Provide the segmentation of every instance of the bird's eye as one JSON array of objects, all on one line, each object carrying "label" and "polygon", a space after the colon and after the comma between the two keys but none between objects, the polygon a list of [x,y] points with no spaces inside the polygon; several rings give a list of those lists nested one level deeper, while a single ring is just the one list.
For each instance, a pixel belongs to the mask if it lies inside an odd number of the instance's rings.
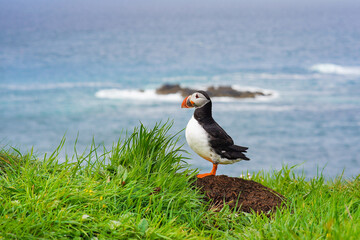
[{"label": "bird's eye", "polygon": [[195,97],[198,98],[199,98],[198,94],[197,93]]}]

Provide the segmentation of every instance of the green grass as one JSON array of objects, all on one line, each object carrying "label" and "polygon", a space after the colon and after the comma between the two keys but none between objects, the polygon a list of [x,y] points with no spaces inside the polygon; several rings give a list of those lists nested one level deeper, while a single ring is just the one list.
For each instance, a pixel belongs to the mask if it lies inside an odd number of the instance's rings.
[{"label": "green grass", "polygon": [[252,173],[252,179],[273,189],[288,197],[288,207],[277,211],[269,218],[263,215],[239,213],[233,213],[226,207],[219,212],[208,211],[208,206],[202,202],[202,196],[191,187],[191,182],[197,171],[188,168],[184,161],[188,155],[178,145],[178,136],[168,135],[171,124],[159,124],[150,129],[141,125],[110,149],[100,148],[93,143],[88,151],[80,154],[75,151],[74,156],[67,156],[65,162],[59,162],[58,155],[65,141],[51,154],[39,159],[31,152],[24,154],[15,149],[0,149],[0,239],[360,239],[360,176],[350,180],[345,180],[340,177],[327,182],[321,173],[316,178],[309,179],[295,174],[292,168],[284,166],[280,171]]}]

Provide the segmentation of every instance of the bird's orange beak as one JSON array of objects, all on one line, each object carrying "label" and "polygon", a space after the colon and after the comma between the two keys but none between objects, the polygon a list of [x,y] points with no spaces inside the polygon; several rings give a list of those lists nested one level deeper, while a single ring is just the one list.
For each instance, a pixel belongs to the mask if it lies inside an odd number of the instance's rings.
[{"label": "bird's orange beak", "polygon": [[194,107],[194,102],[191,101],[190,98],[191,95],[187,97],[183,100],[181,107],[182,108],[190,108]]}]

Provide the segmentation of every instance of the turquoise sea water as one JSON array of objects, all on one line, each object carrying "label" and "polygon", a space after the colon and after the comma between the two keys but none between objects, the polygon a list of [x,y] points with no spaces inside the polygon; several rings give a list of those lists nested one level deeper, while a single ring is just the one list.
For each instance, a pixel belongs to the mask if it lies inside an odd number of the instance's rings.
[{"label": "turquoise sea water", "polygon": [[[153,90],[164,83],[178,83],[190,87],[201,88],[211,85],[229,85],[245,89],[263,89],[273,93],[273,97],[249,100],[213,99],[213,114],[215,119],[233,138],[237,144],[249,147],[248,155],[252,161],[219,167],[219,174],[238,176],[243,171],[278,169],[283,164],[302,164],[298,169],[310,176],[316,175],[318,170],[324,168],[323,174],[330,177],[341,174],[343,170],[346,178],[360,174],[360,14],[360,4],[355,1],[329,1],[281,2],[271,5],[265,1],[246,2],[240,1],[211,2],[157,1],[150,3],[143,1],[105,1],[100,4],[95,1],[54,1],[50,4],[45,1],[10,1],[0,0],[0,144],[16,146],[25,151],[33,146],[39,153],[50,152],[56,148],[65,133],[67,139],[66,152],[72,154],[75,138],[79,135],[78,146],[81,150],[90,145],[92,139],[109,147],[126,130],[130,131],[141,122],[150,127],[158,121],[174,120],[173,133],[184,129],[193,111],[180,108],[181,96],[157,96]],[[211,165],[197,156],[185,144],[184,148],[190,151],[190,163],[204,171],[210,171]],[[183,136],[179,144],[186,143]],[[146,90],[141,94],[138,89]]]}]

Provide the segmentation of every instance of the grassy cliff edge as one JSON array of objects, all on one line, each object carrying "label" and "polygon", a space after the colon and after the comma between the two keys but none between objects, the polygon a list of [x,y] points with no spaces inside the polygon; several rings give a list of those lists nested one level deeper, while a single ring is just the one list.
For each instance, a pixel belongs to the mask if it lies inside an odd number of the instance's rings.
[{"label": "grassy cliff edge", "polygon": [[189,169],[186,164],[183,150],[177,144],[177,135],[168,135],[171,124],[158,124],[150,129],[142,125],[134,129],[133,133],[120,140],[109,150],[97,148],[93,143],[88,152],[71,156],[60,162],[58,155],[65,141],[51,154],[41,159],[37,159],[32,152],[24,154],[15,149],[0,149],[0,239],[148,239],[240,239],[244,238],[257,239],[360,239],[360,176],[347,181],[339,177],[326,182],[322,174],[310,179],[295,174],[292,168],[285,166],[279,171],[267,172],[261,171],[252,173],[252,179],[285,195],[289,199],[288,207],[275,212],[271,218],[261,214],[237,213],[225,207],[219,212],[208,211],[208,206],[202,200],[202,195],[190,186],[197,171]]}]

